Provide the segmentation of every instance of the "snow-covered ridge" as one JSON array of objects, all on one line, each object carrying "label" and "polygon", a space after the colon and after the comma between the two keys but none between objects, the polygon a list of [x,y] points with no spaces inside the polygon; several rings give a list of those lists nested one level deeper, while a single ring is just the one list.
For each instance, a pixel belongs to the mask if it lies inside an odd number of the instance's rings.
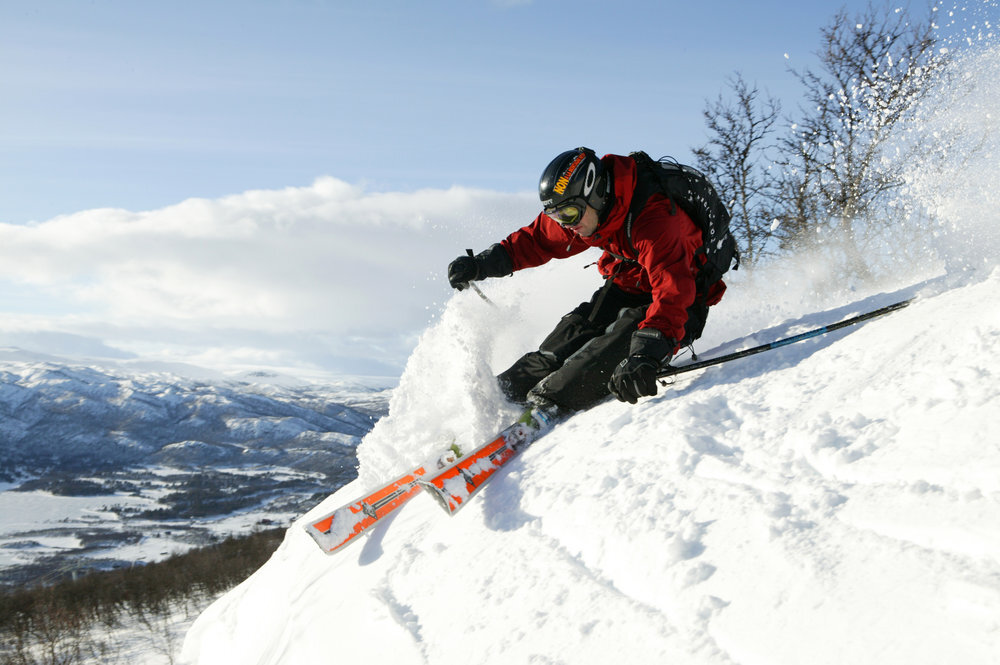
[{"label": "snow-covered ridge", "polygon": [[[182,442],[197,441],[234,461],[283,463],[295,447],[341,444],[352,446],[371,428],[374,414],[366,403],[370,398],[362,388],[281,387],[243,381],[206,382],[167,374],[131,374],[63,363],[11,361],[0,355],[0,433],[4,448],[4,465],[8,472],[56,467],[61,470],[98,470],[148,462]],[[186,462],[198,465],[196,456]]]}]

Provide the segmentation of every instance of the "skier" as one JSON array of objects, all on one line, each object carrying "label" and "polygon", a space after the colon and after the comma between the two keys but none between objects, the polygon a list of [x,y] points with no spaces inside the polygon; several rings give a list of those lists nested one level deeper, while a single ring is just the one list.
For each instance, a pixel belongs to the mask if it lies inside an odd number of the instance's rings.
[{"label": "skier", "polygon": [[505,239],[475,256],[460,256],[448,266],[449,284],[461,291],[473,281],[511,275],[514,271],[539,266],[555,258],[568,258],[595,246],[605,251],[596,264],[607,282],[589,300],[565,315],[535,351],[527,353],[496,378],[507,399],[545,412],[546,418],[592,406],[610,393],[634,405],[639,397],[657,394],[656,372],[682,347],[700,335],[709,307],[720,300],[726,287],[720,279],[696,300],[695,278],[703,236],[699,228],[682,209],[660,193],[654,193],[630,220],[630,205],[638,178],[634,158],[610,154],[600,159],[589,148],[579,148],[559,154],[544,170],[538,186],[543,212],[529,225],[508,235]]}]

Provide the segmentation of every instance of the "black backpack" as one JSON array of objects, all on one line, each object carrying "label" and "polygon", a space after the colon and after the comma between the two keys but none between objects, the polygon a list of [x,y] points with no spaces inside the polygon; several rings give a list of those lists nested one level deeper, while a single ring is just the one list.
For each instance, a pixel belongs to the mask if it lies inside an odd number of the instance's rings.
[{"label": "black backpack", "polygon": [[680,343],[684,347],[700,337],[707,319],[708,306],[706,301],[709,289],[730,269],[739,269],[739,256],[735,239],[729,229],[730,213],[708,178],[696,169],[667,158],[655,161],[644,152],[638,151],[630,154],[637,166],[637,180],[625,226],[628,247],[633,257],[639,256],[632,242],[632,224],[652,194],[660,193],[685,212],[702,232],[703,244],[696,252],[706,257],[696,275],[696,300],[688,309],[688,319],[685,338]]}]

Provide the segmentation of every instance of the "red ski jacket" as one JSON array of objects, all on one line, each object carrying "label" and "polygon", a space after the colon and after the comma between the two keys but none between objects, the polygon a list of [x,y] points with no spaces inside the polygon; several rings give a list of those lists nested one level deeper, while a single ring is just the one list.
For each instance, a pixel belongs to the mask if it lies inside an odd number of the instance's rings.
[{"label": "red ski jacket", "polygon": [[[511,234],[500,243],[510,256],[515,271],[542,265],[554,258],[568,258],[595,246],[605,251],[597,263],[602,276],[614,275],[614,283],[627,293],[652,293],[652,303],[640,328],[651,327],[676,340],[684,339],[687,309],[695,300],[696,251],[702,246],[702,233],[686,213],[660,194],[652,195],[633,222],[631,238],[638,256],[634,257],[628,246],[625,225],[636,181],[636,166],[633,158],[607,154],[601,161],[613,176],[614,200],[605,220],[591,237],[582,238],[542,213],[529,225]],[[715,305],[721,298],[726,286],[720,281],[709,290],[708,305]],[[638,262],[625,262],[621,267],[619,257],[636,258]]]}]

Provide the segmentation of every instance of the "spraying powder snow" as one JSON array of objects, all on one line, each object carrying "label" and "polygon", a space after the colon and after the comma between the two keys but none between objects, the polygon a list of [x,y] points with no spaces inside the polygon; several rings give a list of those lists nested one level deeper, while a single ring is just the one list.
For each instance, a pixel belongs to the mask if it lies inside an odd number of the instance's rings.
[{"label": "spraying powder snow", "polygon": [[984,278],[1000,264],[1000,231],[996,224],[996,213],[1000,205],[1000,47],[996,46],[980,51],[960,54],[942,75],[939,84],[917,114],[907,138],[927,147],[923,161],[907,171],[906,194],[935,220],[932,239],[927,252],[941,260],[951,275]]}]

